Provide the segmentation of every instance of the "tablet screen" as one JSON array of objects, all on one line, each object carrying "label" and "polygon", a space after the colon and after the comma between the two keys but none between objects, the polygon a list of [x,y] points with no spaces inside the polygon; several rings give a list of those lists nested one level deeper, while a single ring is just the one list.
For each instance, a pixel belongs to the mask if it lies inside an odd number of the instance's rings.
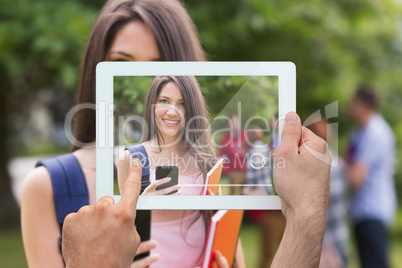
[{"label": "tablet screen", "polygon": [[[115,76],[113,81],[114,119],[114,161],[116,165],[119,157],[126,147],[147,143],[147,151],[154,147],[157,152],[161,146],[164,151],[168,151],[184,141],[189,146],[198,147],[212,147],[213,153],[205,157],[206,148],[194,149],[185,157],[179,157],[175,154],[158,153],[150,153],[148,157],[151,181],[154,181],[155,167],[163,165],[174,164],[179,165],[179,183],[182,188],[183,195],[201,195],[206,184],[214,185],[210,181],[206,181],[206,175],[213,168],[220,158],[224,158],[219,186],[219,195],[276,195],[272,182],[273,159],[278,143],[278,76],[196,76],[188,80],[197,83],[202,94],[201,99],[197,100],[197,96],[182,94],[177,98],[184,100],[179,105],[189,101],[193,101],[192,105],[208,111],[207,115],[197,113],[197,109],[187,109],[185,122],[179,135],[173,140],[169,142],[164,141],[159,147],[156,139],[143,134],[148,131],[163,133],[164,127],[158,127],[157,119],[158,114],[155,110],[158,103],[158,98],[149,105],[147,101],[147,96],[153,82],[164,77],[144,76]],[[179,109],[174,107],[174,98],[171,98],[172,114],[161,114],[162,117],[176,119],[179,115]],[[149,123],[145,118],[147,108],[153,116]],[[117,176],[115,176],[114,193],[119,194]],[[199,135],[199,141],[191,138],[202,131],[206,132]],[[175,125],[167,125],[168,131],[174,129]],[[158,91],[159,97],[163,97],[162,87]],[[168,104],[170,100],[159,100]]]},{"label": "tablet screen", "polygon": [[[117,203],[120,199],[116,165],[124,153],[125,149],[143,143],[149,162],[149,182],[154,183],[154,171],[157,166],[175,164],[179,165],[179,175],[180,195],[141,195],[136,208],[143,209],[280,209],[280,201],[272,184],[273,160],[276,148],[280,145],[280,135],[286,113],[296,110],[296,73],[294,64],[289,62],[103,62],[97,65],[96,87],[97,135],[97,145],[96,194],[98,199],[106,195],[113,196]],[[164,155],[176,143],[186,146],[179,148],[180,156]],[[147,101],[147,95],[152,91],[154,96]],[[159,89],[152,88],[159,83]]]}]

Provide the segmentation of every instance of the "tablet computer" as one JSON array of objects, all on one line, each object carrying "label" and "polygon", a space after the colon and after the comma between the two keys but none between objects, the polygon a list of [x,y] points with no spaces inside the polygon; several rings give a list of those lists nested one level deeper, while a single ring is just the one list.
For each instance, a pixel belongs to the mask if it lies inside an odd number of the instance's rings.
[{"label": "tablet computer", "polygon": [[[146,95],[153,81],[159,76],[180,77],[194,77],[200,88],[211,115],[208,121],[208,129],[212,143],[218,155],[226,157],[229,169],[224,166],[220,184],[220,195],[208,196],[194,194],[186,195],[150,196],[140,196],[137,209],[164,210],[206,209],[210,210],[225,209],[259,210],[266,209],[280,209],[280,202],[272,183],[273,155],[280,142],[280,137],[285,115],[291,111],[296,111],[296,66],[290,62],[102,62],[97,65],[96,80],[96,199],[106,196],[112,196],[117,203],[120,199],[114,170],[118,155],[123,151],[124,147],[141,143]],[[234,145],[231,137],[241,137],[244,133],[243,158],[231,157],[225,147]],[[248,179],[232,179],[230,163],[238,162],[240,173]],[[263,179],[253,180],[253,176],[246,176],[245,173],[253,169],[259,172],[264,171]],[[198,180],[190,186],[204,188]],[[256,149],[253,155],[248,155],[251,149]],[[183,193],[187,190],[183,184]]]}]

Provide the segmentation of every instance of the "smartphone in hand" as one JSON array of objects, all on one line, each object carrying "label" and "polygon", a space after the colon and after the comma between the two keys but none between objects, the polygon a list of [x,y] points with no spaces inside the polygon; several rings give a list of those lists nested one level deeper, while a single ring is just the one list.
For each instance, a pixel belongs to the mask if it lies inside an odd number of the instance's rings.
[{"label": "smartphone in hand", "polygon": [[[178,184],[178,165],[164,165],[162,166],[156,166],[156,180],[165,178],[166,177],[170,177],[171,181],[168,182],[161,185],[156,188],[156,190],[159,190],[167,188]],[[169,193],[167,194],[169,195],[177,192],[177,190]]]},{"label": "smartphone in hand", "polygon": [[[142,242],[149,240],[150,240],[151,224],[151,210],[137,210],[136,214],[135,225],[138,233]],[[139,260],[146,257],[150,255],[150,251],[146,251],[148,252],[145,252],[135,256],[134,261]]]}]

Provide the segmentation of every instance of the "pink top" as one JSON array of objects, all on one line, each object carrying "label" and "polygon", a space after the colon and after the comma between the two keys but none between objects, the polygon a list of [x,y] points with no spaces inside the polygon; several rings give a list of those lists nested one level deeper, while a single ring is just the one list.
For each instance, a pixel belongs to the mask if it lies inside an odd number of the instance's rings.
[{"label": "pink top", "polygon": [[[167,221],[151,222],[151,238],[158,241],[158,246],[153,252],[160,254],[160,259],[150,266],[153,268],[178,267],[185,268],[193,268],[201,265],[206,234],[205,233],[205,226],[203,218],[197,210],[190,215],[180,219],[174,220],[170,220],[171,215],[184,212],[174,210],[175,214],[168,211],[163,211],[153,210],[152,215],[158,214],[158,218],[165,218]],[[179,176],[179,183],[182,187],[183,195],[200,195],[203,189],[204,177],[201,171],[192,175],[186,176]],[[155,172],[151,170],[150,179],[152,183],[155,179]]]},{"label": "pink top", "polygon": [[[164,222],[151,223],[151,238],[158,241],[158,247],[151,252],[160,253],[160,259],[150,266],[154,268],[179,267],[184,268],[193,268],[201,265],[203,251],[205,240],[205,226],[203,218],[198,211],[197,211],[182,219]],[[152,211],[154,213],[160,211]],[[196,218],[197,220],[193,222]]]}]

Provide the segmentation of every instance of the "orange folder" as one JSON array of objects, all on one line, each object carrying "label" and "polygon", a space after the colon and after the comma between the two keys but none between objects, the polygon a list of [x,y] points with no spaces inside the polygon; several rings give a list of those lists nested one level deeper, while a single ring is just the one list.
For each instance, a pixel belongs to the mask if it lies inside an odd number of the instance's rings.
[{"label": "orange folder", "polygon": [[233,262],[237,246],[238,238],[242,220],[243,214],[243,210],[218,210],[211,219],[206,243],[204,253],[202,268],[208,268],[217,267],[213,263],[215,251],[219,250],[220,252],[226,259],[228,261],[229,267],[232,267]]},{"label": "orange folder", "polygon": [[223,164],[224,159],[222,157],[207,174],[206,176],[205,183],[202,196],[203,195],[207,195],[207,191],[210,190],[212,191],[214,195],[217,195],[219,186],[219,184],[222,172]]}]

